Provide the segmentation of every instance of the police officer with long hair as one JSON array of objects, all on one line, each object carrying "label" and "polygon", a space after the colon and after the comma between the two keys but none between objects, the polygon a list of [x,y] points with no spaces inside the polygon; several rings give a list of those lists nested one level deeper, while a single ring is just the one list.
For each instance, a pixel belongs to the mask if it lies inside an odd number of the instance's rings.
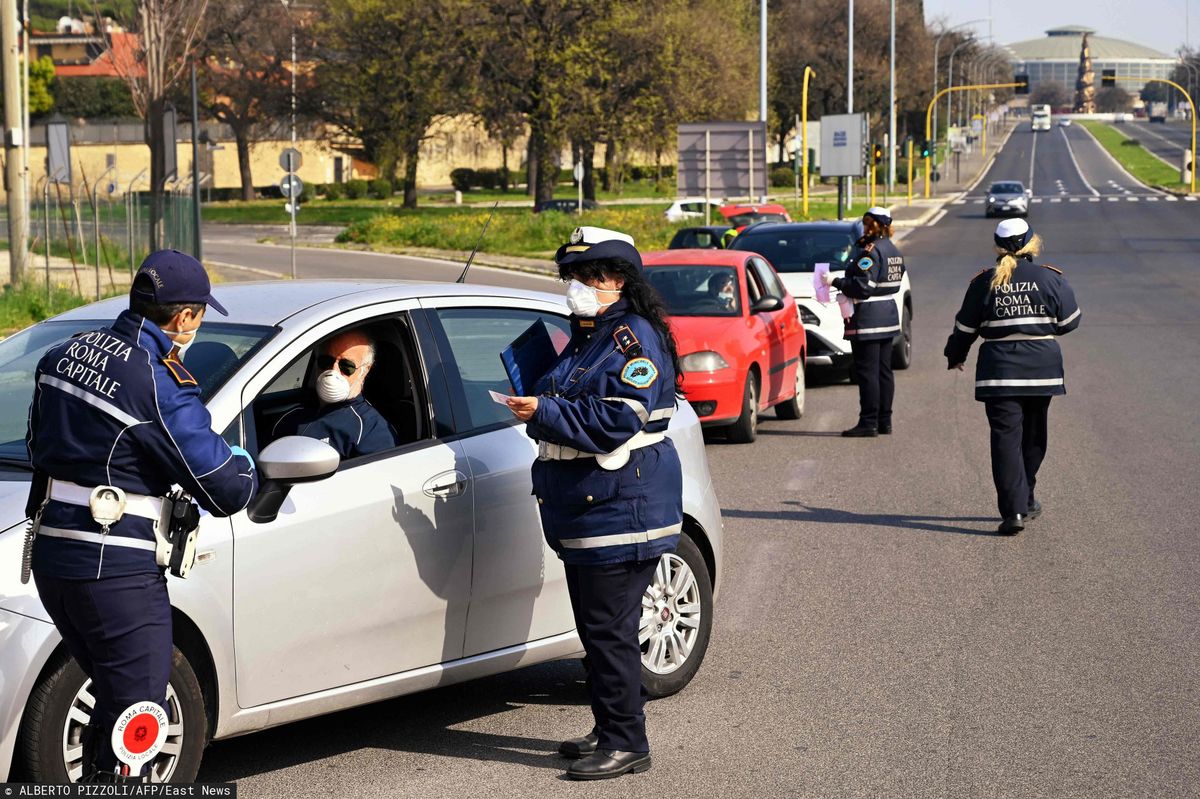
[{"label": "police officer with long hair", "polygon": [[894,339],[901,330],[901,321],[895,299],[905,273],[904,259],[892,241],[892,220],[886,208],[872,207],[862,216],[863,234],[857,241],[842,277],[834,278],[826,274],[823,279],[854,301],[854,314],[846,320],[845,337],[851,342],[853,374],[859,387],[860,408],[859,419],[855,426],[842,432],[845,437],[871,437],[892,432],[892,409],[894,393],[894,378],[891,364]]},{"label": "police officer with long hair", "polygon": [[1063,358],[1056,338],[1078,327],[1082,315],[1071,288],[1060,269],[1033,261],[1041,252],[1041,240],[1023,219],[1001,221],[994,234],[998,256],[996,266],[978,273],[970,283],[945,349],[949,369],[962,369],[972,343],[978,337],[983,339],[976,369],[975,398],[984,402],[991,430],[991,459],[1001,521],[998,533],[1012,535],[1024,529],[1026,522],[1042,514],[1042,505],[1035,497],[1036,475],[1047,451],[1047,413],[1052,396],[1065,394]]},{"label": "police officer with long hair", "polygon": [[567,299],[571,310],[572,337],[554,367],[535,385],[535,396],[510,398],[508,405],[540,446],[531,476],[547,541],[563,560],[576,626],[590,664],[588,683],[595,724],[591,733],[562,743],[559,752],[577,760],[566,772],[572,779],[604,779],[651,768],[645,725],[639,633],[642,599],[662,555],[675,551],[682,528],[682,470],[674,445],[664,434],[675,411],[680,370],[675,342],[667,324],[665,304],[644,277],[641,258],[630,237],[600,228],[579,228],[555,255],[561,278],[568,281]]}]

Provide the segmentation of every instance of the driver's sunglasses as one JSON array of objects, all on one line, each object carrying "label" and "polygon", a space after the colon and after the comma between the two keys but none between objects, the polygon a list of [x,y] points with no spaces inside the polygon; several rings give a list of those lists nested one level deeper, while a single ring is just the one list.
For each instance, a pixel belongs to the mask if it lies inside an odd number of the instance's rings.
[{"label": "driver's sunglasses", "polygon": [[359,366],[352,361],[345,358],[336,359],[332,356],[327,354],[318,356],[317,365],[320,371],[326,371],[332,368],[336,362],[339,370],[343,375],[348,377],[353,375]]}]

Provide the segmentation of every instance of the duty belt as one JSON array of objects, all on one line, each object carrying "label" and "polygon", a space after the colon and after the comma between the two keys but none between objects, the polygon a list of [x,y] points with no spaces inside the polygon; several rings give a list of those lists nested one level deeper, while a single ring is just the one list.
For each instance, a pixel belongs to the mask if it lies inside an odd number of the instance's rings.
[{"label": "duty belt", "polygon": [[538,460],[569,460],[595,458],[601,467],[610,470],[619,469],[628,462],[630,451],[658,443],[666,438],[665,432],[651,433],[640,431],[619,448],[610,453],[589,453],[571,447],[545,442],[538,442],[539,447]]},{"label": "duty belt", "polygon": [[983,339],[983,343],[993,343],[1013,341],[1026,341],[1049,340],[1056,338],[1054,335],[1034,335],[1017,333],[998,338],[987,338]]},{"label": "duty belt", "polygon": [[[93,489],[70,482],[52,478],[49,493],[50,499],[66,504],[88,507],[91,494]],[[124,513],[133,515],[159,522],[162,516],[163,502],[162,497],[155,497],[126,492],[125,497]]]}]

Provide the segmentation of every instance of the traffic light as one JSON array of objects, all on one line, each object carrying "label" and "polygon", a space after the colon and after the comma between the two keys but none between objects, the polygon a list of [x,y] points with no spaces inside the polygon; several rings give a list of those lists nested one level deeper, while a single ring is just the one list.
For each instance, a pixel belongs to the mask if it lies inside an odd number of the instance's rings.
[{"label": "traffic light", "polygon": [[1019,84],[1014,88],[1014,93],[1020,95],[1029,93],[1029,77],[1027,73],[1021,73],[1014,76],[1014,83]]},{"label": "traffic light", "polygon": [[1102,69],[1102,86],[1108,87],[1109,86],[1116,86],[1116,69]]},{"label": "traffic light", "polygon": [[931,145],[929,141],[922,141],[920,145],[920,156],[922,159],[931,157],[932,152]]},{"label": "traffic light", "polygon": [[879,165],[882,161],[883,157],[883,147],[879,144],[872,144],[872,160],[875,165]]}]

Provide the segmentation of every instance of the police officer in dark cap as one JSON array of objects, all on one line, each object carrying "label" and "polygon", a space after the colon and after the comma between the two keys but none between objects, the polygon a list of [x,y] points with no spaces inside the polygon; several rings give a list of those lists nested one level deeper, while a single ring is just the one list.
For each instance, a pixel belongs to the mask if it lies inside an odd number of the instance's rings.
[{"label": "police officer in dark cap", "polygon": [[983,338],[976,368],[975,399],[984,402],[990,428],[992,470],[1002,521],[997,531],[1003,534],[1016,534],[1042,513],[1042,505],[1035,497],[1036,476],[1047,449],[1048,408],[1052,397],[1065,394],[1063,359],[1057,339],[1079,326],[1081,312],[1073,292],[1061,270],[1033,261],[1041,252],[1041,240],[1021,218],[1002,221],[993,235],[998,255],[996,266],[982,271],[972,278],[945,349],[949,369],[962,369],[973,340]]},{"label": "police officer in dark cap", "polygon": [[892,432],[892,409],[894,393],[894,378],[891,364],[894,339],[901,330],[901,321],[895,297],[900,288],[905,272],[904,258],[891,240],[892,219],[886,208],[872,207],[862,216],[863,234],[857,241],[842,277],[833,278],[827,272],[823,279],[854,302],[854,314],[846,320],[845,335],[852,347],[852,370],[859,389],[860,409],[858,424],[842,432],[845,437],[871,437]]},{"label": "police officer in dark cap", "polygon": [[215,297],[202,264],[184,253],[166,249],[149,255],[133,280],[128,308],[109,326],[80,334],[49,349],[37,365],[27,440],[35,475],[26,512],[36,520],[31,566],[39,596],[71,654],[91,681],[95,704],[83,736],[84,782],[146,782],[149,775],[120,771],[109,739],[118,716],[137,702],[164,704],[173,656],[171,612],[164,567],[178,568],[184,543],[168,551],[168,530],[173,514],[193,528],[200,515],[185,496],[167,496],[175,483],[213,516],[228,516],[244,509],[258,488],[251,456],[214,433],[195,378],[184,367],[180,354],[194,341],[208,308],[227,314]]},{"label": "police officer in dark cap", "polygon": [[600,228],[582,227],[555,254],[561,278],[568,281],[567,302],[571,309],[572,337],[556,364],[535,386],[534,396],[509,398],[508,405],[539,444],[539,455],[531,473],[547,541],[563,560],[576,626],[590,665],[588,682],[594,719],[594,730],[583,737],[562,742],[559,752],[577,760],[566,773],[572,779],[605,779],[651,768],[645,724],[639,627],[643,597],[662,555],[675,551],[682,528],[682,473],[678,454],[665,432],[676,408],[679,368],[675,342],[666,322],[666,306],[644,277],[641,258],[630,237]]}]

